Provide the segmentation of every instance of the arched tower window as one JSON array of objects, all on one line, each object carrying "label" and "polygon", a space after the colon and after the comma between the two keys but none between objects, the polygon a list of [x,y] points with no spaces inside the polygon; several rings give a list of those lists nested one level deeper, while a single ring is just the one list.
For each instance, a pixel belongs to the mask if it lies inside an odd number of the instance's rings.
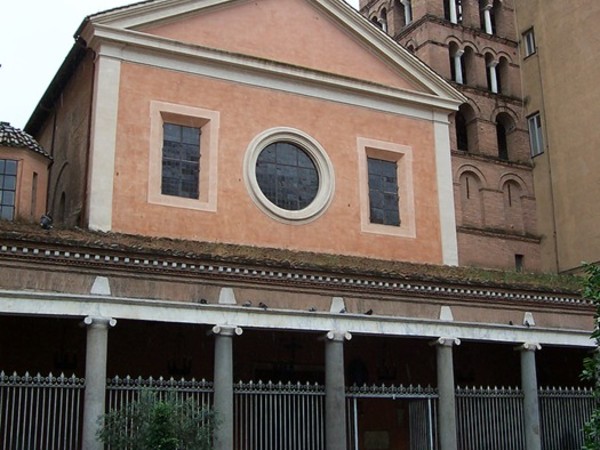
[{"label": "arched tower window", "polygon": [[387,13],[386,9],[383,9],[380,14],[381,18],[380,19],[380,26],[385,33],[386,31],[387,33],[388,29]]},{"label": "arched tower window", "polygon": [[476,148],[477,136],[477,129],[475,113],[470,105],[465,103],[466,104],[461,105],[459,109],[454,115],[456,138],[456,149],[463,151],[472,151]]},{"label": "arched tower window", "polygon": [[506,95],[511,95],[510,89],[509,76],[509,60],[505,57],[500,57],[499,62],[497,67],[498,87],[499,93]]},{"label": "arched tower window", "polygon": [[475,53],[472,47],[468,46],[465,46],[463,56],[462,54],[463,72],[463,80],[464,84],[474,84],[473,81],[475,78],[475,73],[476,69],[475,66],[476,60]]},{"label": "arched tower window", "polygon": [[511,143],[508,135],[514,131],[515,125],[511,116],[508,113],[502,112],[496,116],[496,129],[498,152],[498,159],[509,161],[510,157],[510,151]]}]

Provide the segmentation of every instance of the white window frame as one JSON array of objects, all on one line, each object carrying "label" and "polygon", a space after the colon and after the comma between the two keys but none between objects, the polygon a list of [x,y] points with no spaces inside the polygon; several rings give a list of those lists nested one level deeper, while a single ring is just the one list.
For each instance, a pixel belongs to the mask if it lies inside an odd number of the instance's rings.
[{"label": "white window frame", "polygon": [[535,53],[536,53],[536,49],[534,29],[530,27],[530,29],[524,32],[522,36],[522,40],[524,44],[525,57],[527,57]]},{"label": "white window frame", "polygon": [[[148,187],[148,202],[167,206],[216,212],[217,207],[217,156],[219,125],[219,112],[190,106],[153,101],[150,105],[151,118]],[[161,184],[162,174],[163,122],[186,126],[197,127],[201,129],[199,188],[199,199],[193,199],[162,194]]]},{"label": "white window frame", "polygon": [[[413,162],[412,147],[405,145],[376,140],[368,138],[358,137],[357,140],[360,199],[361,231],[371,233],[410,238],[416,238],[415,204],[413,182]],[[370,222],[368,168],[367,157],[396,162],[398,171],[397,175],[400,222],[400,226],[379,224]]]},{"label": "white window frame", "polygon": [[544,143],[541,116],[539,112],[536,112],[528,117],[528,125],[530,141],[531,152],[531,156],[534,157],[543,153],[544,153]]}]

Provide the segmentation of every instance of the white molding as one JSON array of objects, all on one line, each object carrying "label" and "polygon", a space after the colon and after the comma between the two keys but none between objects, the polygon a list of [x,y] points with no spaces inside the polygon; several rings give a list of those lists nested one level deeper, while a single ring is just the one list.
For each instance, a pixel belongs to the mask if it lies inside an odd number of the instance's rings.
[{"label": "white molding", "polygon": [[454,187],[453,183],[450,144],[448,116],[443,113],[436,113],[434,120],[435,158],[437,181],[439,213],[440,215],[440,229],[442,248],[443,265],[458,265],[458,249],[455,212],[454,195]]},{"label": "white molding", "polygon": [[[191,106],[155,101],[150,101],[150,132],[149,155],[148,188],[148,202],[155,204],[172,207],[193,209],[212,212],[217,211],[218,159],[218,150],[220,123],[220,112]],[[201,128],[199,187],[199,199],[194,199],[162,194],[161,186],[162,182],[163,126],[165,122],[174,123]]]},{"label": "white molding", "polygon": [[108,232],[112,229],[113,190],[114,184],[116,143],[121,61],[103,54],[104,47],[101,47],[98,52],[96,67],[91,124],[90,160],[88,188],[89,194],[89,201],[87,207],[89,229]]},{"label": "white molding", "polygon": [[344,330],[352,334],[431,338],[436,340],[441,336],[451,336],[455,339],[518,344],[525,342],[534,342],[546,345],[559,345],[589,348],[596,347],[589,337],[590,330],[540,328],[530,328],[499,324],[484,324],[480,322],[447,322],[409,317],[397,317],[345,313],[315,312],[292,310],[276,310],[224,305],[198,305],[185,302],[164,301],[98,296],[0,290],[0,314],[11,314],[33,316],[55,316],[81,318],[88,316],[110,317],[116,319],[213,325],[218,324],[234,324],[239,327],[250,328],[327,332],[331,330]]},{"label": "white molding", "polygon": [[[361,230],[363,232],[415,239],[417,234],[416,227],[416,214],[414,194],[413,167],[413,152],[411,146],[382,141],[358,136],[357,140],[358,162]],[[370,218],[368,168],[368,157],[372,157],[397,162],[397,180],[399,195],[400,226],[394,226],[371,223]]]}]

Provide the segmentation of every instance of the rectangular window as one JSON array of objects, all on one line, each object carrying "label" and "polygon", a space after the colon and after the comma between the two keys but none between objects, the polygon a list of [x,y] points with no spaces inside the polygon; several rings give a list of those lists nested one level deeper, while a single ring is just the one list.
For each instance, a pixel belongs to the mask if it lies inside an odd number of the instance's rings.
[{"label": "rectangular window", "polygon": [[530,140],[531,152],[531,156],[534,157],[544,152],[543,135],[542,130],[541,117],[539,113],[536,113],[528,117],[528,125]]},{"label": "rectangular window", "polygon": [[16,197],[17,161],[0,159],[0,220],[14,220]]},{"label": "rectangular window", "polygon": [[148,188],[148,203],[173,207],[215,212],[217,204],[217,157],[219,126],[219,112],[183,105],[152,101],[150,106],[151,110]]},{"label": "rectangular window", "polygon": [[415,216],[415,205],[413,183],[412,150],[410,146],[367,138],[359,137],[357,140],[360,200],[361,231],[366,232],[414,239],[416,235]]},{"label": "rectangular window", "polygon": [[522,38],[524,45],[525,53],[525,57],[529,56],[535,53],[536,52],[535,37],[534,33],[533,28],[532,28],[522,34]]},{"label": "rectangular window", "polygon": [[200,146],[200,128],[186,126],[165,122],[163,126],[162,178],[161,183],[161,194],[194,199],[199,199]]},{"label": "rectangular window", "polygon": [[398,187],[397,168],[397,162],[382,160],[369,157],[367,159],[368,173],[370,222],[385,225],[400,226]]}]

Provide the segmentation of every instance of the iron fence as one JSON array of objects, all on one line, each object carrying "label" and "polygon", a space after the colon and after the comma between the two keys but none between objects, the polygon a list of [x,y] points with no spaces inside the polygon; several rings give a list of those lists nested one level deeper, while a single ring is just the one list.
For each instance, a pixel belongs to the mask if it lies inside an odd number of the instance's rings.
[{"label": "iron fence", "polygon": [[590,389],[580,388],[540,388],[539,397],[542,443],[542,450],[578,450],[582,448],[583,442],[583,426],[589,419],[592,411],[597,404]]},{"label": "iron fence", "polygon": [[83,403],[82,398],[85,383],[84,379],[73,376],[67,378],[64,374],[43,376],[39,374],[32,376],[27,372],[21,376],[16,373],[10,375],[0,371],[0,440],[3,449],[36,450],[76,450],[80,448],[81,421]]},{"label": "iron fence", "polygon": [[[84,378],[48,375],[48,376],[0,372],[0,444],[2,449],[37,450],[79,450],[80,440],[83,403]],[[241,382],[234,385],[235,450],[323,450],[325,446],[325,387],[317,384]],[[521,450],[525,449],[523,423],[523,394],[519,388],[475,387],[458,387],[456,396],[458,449],[463,450]],[[348,449],[360,450],[357,404],[361,399],[387,399],[408,401],[409,425],[409,449],[414,450],[437,450],[437,391],[431,388],[392,386],[349,387],[346,393]],[[583,441],[582,427],[597,404],[590,389],[574,388],[541,388],[539,392],[542,450],[579,450]],[[107,380],[107,411],[124,408],[136,401],[145,389],[160,396],[174,395],[183,400],[191,398],[199,408],[212,406],[213,384],[204,380],[116,377]]]},{"label": "iron fence", "polygon": [[523,430],[523,396],[521,390],[517,388],[492,387],[482,388],[457,387],[456,393],[457,428],[458,450],[470,450],[474,449],[483,450],[524,450],[525,446]]},{"label": "iron fence", "polygon": [[324,425],[325,391],[324,386],[316,384],[259,382],[240,383],[234,384],[234,412],[235,448],[239,450],[281,450],[323,450],[325,446]]}]

